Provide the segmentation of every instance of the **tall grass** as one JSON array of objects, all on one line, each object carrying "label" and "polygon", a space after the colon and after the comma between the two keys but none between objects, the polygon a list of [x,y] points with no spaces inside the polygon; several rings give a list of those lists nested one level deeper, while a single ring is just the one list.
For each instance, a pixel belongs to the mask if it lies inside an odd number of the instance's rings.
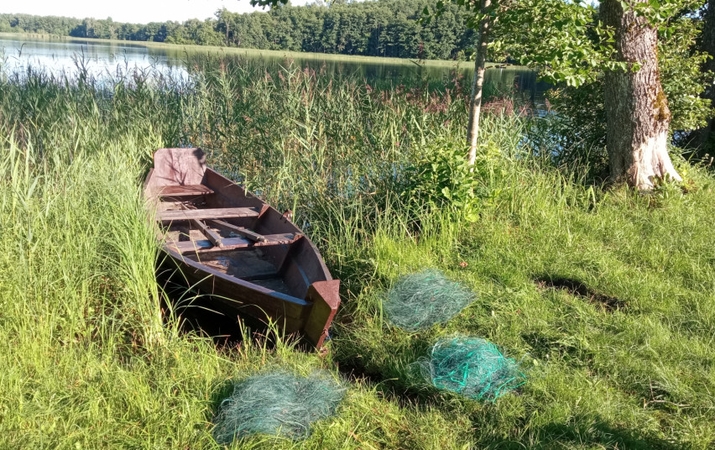
[{"label": "tall grass", "polygon": [[[41,154],[33,147],[31,134],[23,146],[7,137],[0,142],[0,227],[0,333],[2,374],[0,378],[1,448],[219,448],[211,436],[212,420],[222,396],[231,392],[229,381],[276,367],[306,374],[320,366],[336,372],[333,362],[294,350],[292,343],[270,338],[278,346],[269,351],[261,342],[218,351],[210,339],[180,335],[177,322],[162,323],[154,267],[157,249],[152,228],[143,207],[139,185],[146,161],[138,157],[159,144],[150,136],[140,143],[129,135],[114,141],[95,135],[100,151],[67,141],[55,140],[55,145]],[[347,396],[337,420],[317,425],[306,448],[362,448],[365,442],[395,449],[408,433],[408,441],[449,448],[464,438],[459,431],[447,431],[448,420],[438,411],[419,411],[382,399],[374,387],[358,381]],[[261,437],[241,443],[240,448],[293,448],[291,441]],[[443,423],[447,432],[434,436],[430,433],[435,422]],[[379,422],[370,419],[375,410],[387,414]]]},{"label": "tall grass", "polygon": [[[378,89],[352,77],[330,79],[317,72],[289,65],[271,72],[226,59],[194,59],[191,79],[174,79],[161,73],[117,72],[113,78],[97,80],[87,76],[56,78],[38,71],[0,79],[0,357],[0,448],[219,448],[211,437],[211,421],[222,396],[230,392],[230,380],[279,366],[305,374],[319,366],[351,381],[347,397],[336,418],[319,423],[310,439],[300,443],[258,436],[233,446],[241,448],[707,448],[715,443],[714,358],[711,343],[715,328],[715,252],[710,241],[715,201],[711,177],[696,167],[686,167],[690,193],[666,184],[650,196],[585,184],[576,172],[560,171],[524,147],[523,133],[533,119],[494,106],[483,122],[483,144],[472,176],[476,214],[465,219],[445,200],[422,204],[411,199],[409,169],[441,145],[460,145],[467,101],[457,84],[436,91],[422,86]],[[140,186],[154,148],[184,145],[204,146],[213,164],[280,208],[293,208],[295,218],[321,249],[333,273],[343,280],[343,304],[327,355],[303,354],[281,337],[272,350],[262,342],[217,350],[208,338],[180,333],[176,318],[163,318],[153,271],[158,248],[141,200]],[[529,383],[494,404],[481,404],[434,390],[410,368],[440,336],[468,333],[489,339],[527,368]],[[381,304],[385,292],[398,276],[430,267],[438,268],[478,292],[478,300],[452,321],[415,335],[401,331],[383,320]]]}]

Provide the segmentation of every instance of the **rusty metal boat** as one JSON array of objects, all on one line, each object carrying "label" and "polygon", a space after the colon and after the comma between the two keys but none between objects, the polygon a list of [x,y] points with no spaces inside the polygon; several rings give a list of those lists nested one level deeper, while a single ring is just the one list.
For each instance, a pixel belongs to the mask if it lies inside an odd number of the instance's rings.
[{"label": "rusty metal boat", "polygon": [[340,303],[339,281],[332,278],[317,248],[288,217],[207,166],[205,153],[199,148],[163,148],[154,153],[154,165],[145,182],[144,194],[155,215],[163,252],[192,286],[207,294],[220,310],[265,323],[272,321],[287,334],[297,333],[314,348],[321,348]]}]

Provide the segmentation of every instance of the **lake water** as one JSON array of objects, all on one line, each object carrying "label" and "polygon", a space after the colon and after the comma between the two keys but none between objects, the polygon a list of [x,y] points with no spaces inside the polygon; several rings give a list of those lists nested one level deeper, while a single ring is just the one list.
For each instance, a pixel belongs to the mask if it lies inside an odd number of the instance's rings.
[{"label": "lake water", "polygon": [[[80,68],[101,81],[102,77],[106,77],[135,70],[145,71],[156,70],[174,77],[190,77],[185,67],[189,52],[202,52],[194,47],[189,50],[182,47],[155,47],[129,42],[107,42],[83,39],[33,39],[22,37],[0,37],[0,58],[1,70],[6,74],[24,74],[30,68],[44,70],[57,76],[76,74]],[[368,83],[385,83],[409,85],[417,80],[439,83],[458,74],[468,81],[472,77],[473,69],[455,64],[434,65],[417,62],[388,60],[377,62],[373,59],[339,59],[329,55],[322,59],[320,55],[312,54],[305,58],[296,58],[293,53],[291,59],[301,66],[341,73],[363,76]],[[487,70],[485,85],[486,94],[518,94],[533,103],[540,103],[548,84],[537,82],[535,72],[523,68],[509,67]],[[286,64],[286,57],[277,52],[259,52],[252,51],[240,54],[255,63],[273,66]]]},{"label": "lake water", "polygon": [[76,74],[81,67],[87,70],[88,74],[98,78],[115,73],[118,68],[122,70],[138,70],[157,69],[166,72],[173,72],[180,77],[188,75],[183,64],[175,57],[171,57],[166,51],[129,43],[110,43],[87,40],[41,40],[9,38],[0,37],[0,54],[2,58],[2,70],[7,74],[27,72],[28,68],[42,69],[56,76]]}]

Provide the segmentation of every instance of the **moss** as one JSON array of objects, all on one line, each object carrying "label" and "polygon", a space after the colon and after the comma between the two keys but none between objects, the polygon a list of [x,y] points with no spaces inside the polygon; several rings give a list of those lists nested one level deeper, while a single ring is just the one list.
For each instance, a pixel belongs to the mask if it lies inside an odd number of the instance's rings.
[{"label": "moss", "polygon": [[655,118],[658,122],[665,122],[670,120],[671,116],[666,96],[664,92],[661,88],[658,88],[655,101],[654,107],[656,111]]}]

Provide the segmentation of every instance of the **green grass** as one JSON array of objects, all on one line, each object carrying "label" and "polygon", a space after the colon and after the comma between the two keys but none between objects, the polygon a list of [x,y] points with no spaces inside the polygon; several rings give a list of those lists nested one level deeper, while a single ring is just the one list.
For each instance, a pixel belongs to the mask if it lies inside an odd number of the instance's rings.
[{"label": "green grass", "polygon": [[[653,208],[651,198],[620,190],[605,192],[592,208],[587,189],[564,180],[559,173],[518,171],[493,187],[513,186],[513,192],[504,191],[483,209],[480,221],[459,230],[440,231],[416,241],[408,237],[380,236],[368,252],[377,275],[388,281],[426,266],[441,268],[479,293],[479,299],[448,324],[415,335],[388,326],[380,317],[380,303],[385,291],[366,292],[353,300],[350,320],[335,343],[336,357],[376,377],[384,378],[393,393],[417,390],[418,380],[410,378],[409,364],[421,356],[438,337],[458,333],[484,337],[498,344],[507,355],[522,361],[530,380],[518,394],[486,407],[436,394],[426,395],[445,409],[464,412],[474,424],[477,447],[604,448],[707,448],[715,438],[712,393],[715,356],[710,345],[713,334],[713,250],[707,236],[714,194],[708,189],[684,196],[679,193]],[[563,290],[547,288],[541,280],[570,279],[586,285],[596,293],[617,298],[624,305],[614,312],[595,301]]]},{"label": "green grass", "polygon": [[[117,142],[103,142],[102,153],[74,153],[72,162],[67,156],[73,149],[58,145],[40,161],[30,145],[23,149],[9,139],[2,140],[2,228],[0,269],[0,363],[5,369],[0,379],[2,422],[1,448],[219,448],[211,436],[211,421],[222,394],[226,396],[228,382],[268,368],[279,367],[306,374],[316,368],[326,368],[339,377],[334,361],[295,350],[290,342],[279,341],[277,348],[270,351],[259,343],[219,352],[209,339],[180,335],[175,321],[162,326],[154,269],[156,245],[140,196],[140,176],[144,167],[135,156],[145,154],[150,141],[138,142],[128,137]],[[454,432],[430,437],[432,419],[446,421],[440,412],[420,412],[383,399],[374,386],[357,381],[349,392],[337,420],[318,425],[307,448],[362,448],[361,441],[394,448],[402,442],[401,434],[449,447],[457,440]],[[290,441],[263,438],[257,438],[241,447],[294,447]],[[375,421],[377,411],[385,417]]]},{"label": "green grass", "polygon": [[[490,115],[484,118],[484,143],[474,175],[478,188],[475,217],[468,222],[450,202],[416,207],[404,171],[439,142],[462,142],[466,100],[456,88],[450,95],[421,86],[407,91],[369,88],[353,78],[331,80],[290,66],[272,74],[224,60],[196,59],[195,84],[151,74],[129,73],[105,85],[91,79],[54,79],[42,74],[0,80],[0,413],[0,448],[220,448],[211,438],[212,420],[221,399],[230,393],[231,382],[274,367],[306,374],[322,368],[348,383],[348,393],[335,418],[317,423],[309,440],[298,442],[257,435],[232,448],[401,448],[410,449],[517,448],[642,449],[709,448],[715,444],[715,351],[715,250],[710,239],[715,206],[712,177],[699,167],[686,167],[691,189],[687,195],[673,185],[649,194],[585,185],[577,175],[560,171],[520,147],[529,118]],[[208,338],[180,332],[176,318],[164,319],[153,269],[158,248],[140,196],[141,182],[156,147],[190,144],[206,147],[214,164],[278,206],[293,208],[296,220],[318,244],[334,275],[342,279],[343,306],[325,356],[297,351],[289,338],[276,338],[218,350]],[[528,377],[526,385],[492,403],[479,403],[431,388],[411,367],[438,338],[462,333],[489,339],[521,364]],[[475,291],[478,299],[451,321],[412,335],[383,320],[381,301],[400,275],[436,267]],[[549,285],[569,282],[589,291],[587,296]]]}]

